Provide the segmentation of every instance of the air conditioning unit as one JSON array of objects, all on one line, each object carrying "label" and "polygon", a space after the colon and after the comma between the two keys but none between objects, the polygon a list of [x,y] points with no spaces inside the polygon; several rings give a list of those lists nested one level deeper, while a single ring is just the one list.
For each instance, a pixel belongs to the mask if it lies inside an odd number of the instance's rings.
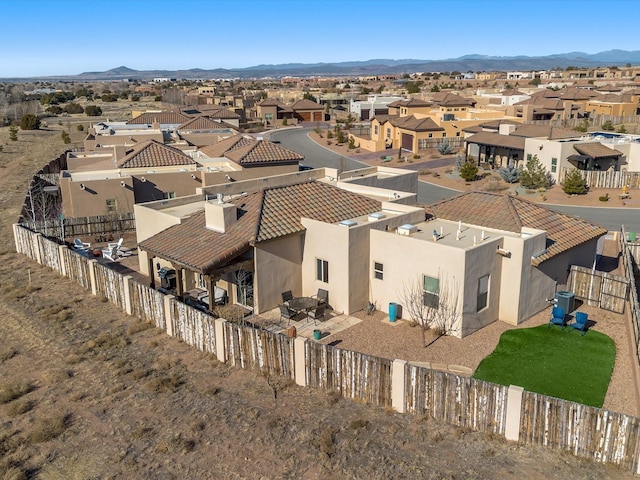
[{"label": "air conditioning unit", "polygon": [[408,236],[417,233],[417,229],[418,230],[416,226],[411,224],[405,224],[403,225],[398,227],[397,232],[398,234]]}]

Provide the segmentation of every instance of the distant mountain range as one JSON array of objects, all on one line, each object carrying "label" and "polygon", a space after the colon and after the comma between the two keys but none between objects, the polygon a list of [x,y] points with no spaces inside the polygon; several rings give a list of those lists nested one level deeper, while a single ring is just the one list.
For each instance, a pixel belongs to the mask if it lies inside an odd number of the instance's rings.
[{"label": "distant mountain range", "polygon": [[611,50],[592,54],[581,52],[574,52],[535,57],[523,56],[494,56],[471,54],[456,58],[440,60],[398,59],[375,59],[364,61],[307,64],[299,63],[264,65],[233,69],[203,69],[197,68],[186,70],[151,70],[139,71],[123,66],[103,72],[87,72],[76,75],[39,77],[40,79],[105,80],[137,79],[148,80],[155,78],[198,79],[216,79],[280,77],[285,76],[327,76],[340,77],[370,75],[399,74],[421,72],[446,72],[457,71],[462,72],[532,70],[564,69],[569,66],[584,68],[606,66],[640,65],[640,51]]}]

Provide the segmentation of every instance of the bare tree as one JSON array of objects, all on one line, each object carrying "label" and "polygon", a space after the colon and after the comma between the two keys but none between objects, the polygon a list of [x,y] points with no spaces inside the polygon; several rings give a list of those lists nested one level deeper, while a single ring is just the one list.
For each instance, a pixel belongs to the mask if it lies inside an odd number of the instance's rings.
[{"label": "bare tree", "polygon": [[424,276],[419,276],[411,281],[403,283],[403,288],[399,295],[403,306],[407,311],[411,319],[421,327],[423,345],[427,347],[426,331],[433,328],[438,336],[455,334],[459,329],[458,321],[461,314],[459,303],[459,289],[455,277],[450,281],[446,276],[443,280],[440,274],[436,277],[437,291],[428,291]]}]

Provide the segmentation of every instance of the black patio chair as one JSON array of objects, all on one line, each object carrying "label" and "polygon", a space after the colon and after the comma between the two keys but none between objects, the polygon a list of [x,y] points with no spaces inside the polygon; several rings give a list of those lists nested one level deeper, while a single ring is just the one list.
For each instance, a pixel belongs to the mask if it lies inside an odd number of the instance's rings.
[{"label": "black patio chair", "polygon": [[329,305],[328,299],[329,293],[327,290],[319,288],[317,294],[313,295],[312,294],[312,298],[316,298],[318,302],[318,305],[321,306],[328,307]]},{"label": "black patio chair", "polygon": [[322,306],[319,306],[315,309],[308,312],[307,315],[308,320],[312,320],[314,321],[314,325],[317,325],[317,321],[321,319],[322,319],[323,322],[325,319],[325,306],[321,305]]},{"label": "black patio chair", "polygon": [[284,291],[286,292],[282,292],[282,299],[285,304],[294,298],[291,291]]},{"label": "black patio chair", "polygon": [[282,304],[283,305],[279,305],[280,313],[280,320],[287,319],[288,321],[288,325],[290,324],[291,320],[295,318],[298,313],[298,312],[295,311],[291,309],[286,305]]}]

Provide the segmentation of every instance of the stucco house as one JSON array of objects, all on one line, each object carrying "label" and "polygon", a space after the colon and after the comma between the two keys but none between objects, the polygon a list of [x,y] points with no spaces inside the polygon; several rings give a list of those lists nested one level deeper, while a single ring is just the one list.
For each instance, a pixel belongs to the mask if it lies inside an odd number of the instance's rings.
[{"label": "stucco house", "polygon": [[416,280],[424,285],[424,301],[438,300],[441,286],[456,285],[459,316],[454,319],[452,333],[463,338],[498,319],[516,325],[548,306],[548,299],[565,286],[571,265],[591,266],[595,258],[597,241],[607,230],[595,225],[515,197],[478,192],[463,194],[425,208],[415,204],[415,193],[406,191],[417,187],[416,173],[395,169],[372,168],[338,175],[336,171],[323,169],[251,182],[213,188],[217,195],[136,205],[140,269],[157,283],[157,269],[168,265],[177,271],[178,294],[195,287],[211,292],[218,286],[230,292],[230,299],[258,313],[277,308],[283,291],[291,290],[296,296],[315,294],[319,288],[329,291],[329,303],[335,311],[350,314],[364,308],[370,300],[384,311],[390,303],[402,303],[403,285]]}]

